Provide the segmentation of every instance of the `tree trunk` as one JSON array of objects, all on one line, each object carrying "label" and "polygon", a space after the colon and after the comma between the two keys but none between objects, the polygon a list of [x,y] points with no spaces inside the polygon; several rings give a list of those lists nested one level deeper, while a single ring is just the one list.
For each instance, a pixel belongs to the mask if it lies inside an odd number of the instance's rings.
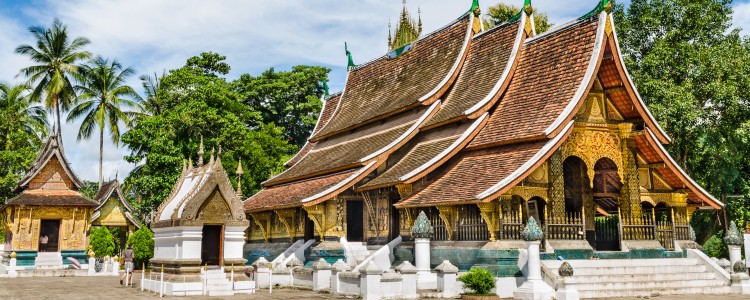
[{"label": "tree trunk", "polygon": [[60,114],[60,110],[58,97],[57,93],[52,95],[55,109],[55,114],[56,118],[55,123],[56,121],[56,132],[52,133],[57,135],[59,140],[62,141],[61,134],[61,123],[60,118],[61,118]]},{"label": "tree trunk", "polygon": [[101,188],[103,179],[102,169],[103,167],[103,141],[104,127],[100,125],[100,140],[99,151],[100,149],[99,158],[99,188]]}]

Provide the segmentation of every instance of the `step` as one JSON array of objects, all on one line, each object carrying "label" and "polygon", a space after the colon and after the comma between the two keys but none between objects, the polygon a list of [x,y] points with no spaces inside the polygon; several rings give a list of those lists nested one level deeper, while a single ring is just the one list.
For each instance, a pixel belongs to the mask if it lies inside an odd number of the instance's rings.
[{"label": "step", "polygon": [[212,297],[215,296],[233,296],[234,294],[234,292],[230,290],[226,291],[222,290],[221,291],[215,290],[209,290],[207,295]]},{"label": "step", "polygon": [[710,294],[714,295],[721,294],[728,294],[732,292],[730,286],[722,286],[720,287],[695,287],[679,289],[670,288],[654,289],[647,289],[643,290],[639,289],[617,290],[601,291],[579,291],[580,298],[594,298],[617,297],[645,297],[647,296],[652,297],[660,295],[688,295]]},{"label": "step", "polygon": [[[630,266],[634,267],[641,266],[678,266],[682,265],[684,266],[695,265],[698,263],[696,259],[688,258],[675,258],[671,259],[603,259],[581,260],[567,260],[574,269],[579,268],[595,268],[613,266]],[[549,268],[559,268],[563,261],[557,260],[542,260],[542,264]]]},{"label": "step", "polygon": [[[579,268],[573,267],[575,275],[596,275],[600,276],[607,275],[637,275],[660,274],[685,273],[699,273],[706,272],[706,267],[702,265],[693,265],[691,266],[638,266],[634,267],[628,266],[612,267],[590,268]],[[556,273],[557,269],[552,270]]]},{"label": "step", "polygon": [[717,287],[724,286],[724,284],[717,280],[660,280],[656,281],[615,282],[601,283],[584,283],[576,284],[575,288],[580,291],[603,291],[626,290],[630,290],[634,289],[639,290],[651,290],[669,288],[677,289],[699,287]]},{"label": "step", "polygon": [[697,273],[662,273],[631,275],[627,274],[613,275],[575,275],[570,278],[570,282],[579,284],[594,283],[619,282],[632,282],[643,281],[666,280],[713,280],[716,278],[714,273],[708,272],[701,272]]}]

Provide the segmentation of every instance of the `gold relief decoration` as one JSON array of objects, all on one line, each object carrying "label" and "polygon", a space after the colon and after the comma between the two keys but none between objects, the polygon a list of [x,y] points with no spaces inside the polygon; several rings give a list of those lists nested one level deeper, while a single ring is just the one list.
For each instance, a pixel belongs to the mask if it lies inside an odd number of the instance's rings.
[{"label": "gold relief decoration", "polygon": [[643,192],[645,193],[641,193],[641,200],[649,203],[654,206],[658,205],[659,203],[663,203],[669,207],[674,207],[673,194],[671,193]]},{"label": "gold relief decoration", "polygon": [[309,219],[313,222],[315,228],[321,240],[323,240],[325,236],[325,203],[322,203],[311,206],[302,206],[307,211],[307,215]]},{"label": "gold relief decoration", "polygon": [[457,210],[455,206],[442,205],[444,206],[437,206],[439,213],[439,217],[443,220],[448,236],[448,240],[453,240],[453,234],[455,230],[456,221],[457,217]]},{"label": "gold relief decoration", "polygon": [[199,211],[197,218],[198,220],[202,220],[205,224],[222,224],[227,221],[232,221],[232,215],[228,205],[224,198],[218,190],[215,190],[208,200],[204,202]]},{"label": "gold relief decoration", "polygon": [[672,206],[677,207],[687,207],[687,196],[689,196],[685,193],[672,193]]},{"label": "gold relief decoration", "polygon": [[531,21],[531,18],[528,18],[527,16],[526,21],[524,27],[525,32],[527,36],[531,36],[533,32],[532,31],[533,29]]},{"label": "gold relief decoration", "polygon": [[295,222],[295,217],[296,213],[295,209],[286,209],[282,210],[275,210],[275,212],[278,217],[280,222],[284,226],[289,237],[291,242],[293,242],[295,236],[296,238],[297,228]]},{"label": "gold relief decoration", "polygon": [[556,218],[563,218],[566,216],[565,211],[564,186],[563,169],[563,153],[559,150],[555,150],[549,158],[549,175],[550,181],[548,193],[548,204],[551,208],[552,216]]},{"label": "gold relief decoration", "polygon": [[335,212],[336,219],[334,224],[335,224],[337,230],[342,231],[343,231],[346,226],[346,209],[345,211],[346,200],[339,197],[335,197],[334,200],[336,209]]},{"label": "gold relief decoration", "polygon": [[72,189],[73,185],[71,180],[68,176],[62,165],[56,156],[53,156],[42,169],[29,183],[29,190],[38,189],[44,189],[59,190]]},{"label": "gold relief decoration", "polygon": [[545,162],[533,171],[526,179],[527,181],[537,183],[547,183],[548,181],[548,164],[549,163]]},{"label": "gold relief decoration", "polygon": [[401,199],[403,199],[410,195],[413,191],[413,185],[411,184],[397,184],[396,187],[397,190]]},{"label": "gold relief decoration", "polygon": [[477,204],[480,210],[480,214],[486,223],[490,234],[490,241],[495,241],[497,237],[496,238],[496,233],[499,229],[498,201],[492,201],[490,202],[485,202]]},{"label": "gold relief decoration", "polygon": [[612,20],[608,17],[607,17],[605,25],[605,32],[608,37],[612,35],[613,29],[611,21]]},{"label": "gold relief decoration", "polygon": [[650,175],[650,169],[646,168],[640,168],[638,169],[639,177],[639,186],[648,190],[652,188],[651,184]]},{"label": "gold relief decoration", "polygon": [[658,190],[672,190],[673,188],[668,184],[667,183],[665,179],[658,174],[659,173],[654,172],[653,175],[653,189]]},{"label": "gold relief decoration", "polygon": [[271,237],[270,224],[270,215],[266,212],[262,212],[258,213],[250,214],[253,219],[255,223],[261,231],[264,240],[267,244],[269,242]]},{"label": "gold relief decoration", "polygon": [[562,153],[563,160],[571,156],[576,156],[580,158],[585,162],[590,182],[590,186],[593,186],[594,174],[595,176],[594,167],[597,161],[602,158],[607,158],[613,161],[618,167],[618,173],[623,179],[623,163],[620,148],[620,141],[618,136],[608,132],[588,130],[575,128],[574,131],[561,147],[560,149]]},{"label": "gold relief decoration", "polygon": [[517,186],[512,187],[508,193],[512,195],[516,195],[522,198],[526,201],[534,197],[538,197],[543,199],[547,202],[549,202],[548,197],[548,188],[544,187]]},{"label": "gold relief decoration", "polygon": [[628,141],[624,140],[622,144],[622,153],[623,161],[625,164],[624,168],[627,170],[623,179],[623,186],[621,189],[621,194],[622,200],[621,204],[625,204],[625,207],[621,206],[622,211],[629,216],[641,216],[641,199],[637,165],[636,164],[635,155],[628,145]]},{"label": "gold relief decoration", "polygon": [[625,119],[624,118],[620,112],[616,109],[609,99],[608,97],[606,101],[606,106],[607,118],[611,120],[618,121],[622,121]]}]

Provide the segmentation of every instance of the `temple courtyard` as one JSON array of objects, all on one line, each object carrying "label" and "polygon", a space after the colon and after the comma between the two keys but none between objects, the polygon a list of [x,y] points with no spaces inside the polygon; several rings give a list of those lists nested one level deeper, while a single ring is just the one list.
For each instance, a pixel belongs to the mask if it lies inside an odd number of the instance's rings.
[{"label": "temple courtyard", "polygon": [[[134,277],[136,288],[125,288],[119,285],[117,277],[41,277],[0,279],[0,299],[49,299],[57,295],[64,295],[68,299],[152,299],[159,298],[158,294],[143,292],[138,288],[140,278]],[[270,295],[267,289],[259,289],[255,295],[240,295],[228,297],[190,297],[189,299],[280,299],[288,300],[292,299],[296,300],[311,299],[352,299],[343,296],[317,293],[311,291],[292,289],[274,289]],[[690,295],[658,296],[648,297],[652,299],[667,300],[699,299],[704,300],[750,300],[750,295],[728,294],[730,295]],[[631,297],[629,298],[611,298],[625,300],[645,299],[641,298]]]}]

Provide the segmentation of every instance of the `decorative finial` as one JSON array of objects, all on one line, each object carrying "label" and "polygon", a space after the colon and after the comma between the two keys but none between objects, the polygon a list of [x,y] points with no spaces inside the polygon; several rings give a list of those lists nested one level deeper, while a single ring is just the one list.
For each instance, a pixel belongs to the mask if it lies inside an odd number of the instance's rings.
[{"label": "decorative finial", "polygon": [[424,211],[420,211],[420,213],[411,229],[412,234],[412,238],[425,238],[430,239],[433,235],[433,228],[431,225],[429,220],[426,215]]},{"label": "decorative finial", "polygon": [[392,47],[392,43],[391,26],[391,21],[389,17],[388,24],[388,33],[387,44],[389,51]]},{"label": "decorative finial", "polygon": [[731,221],[729,228],[729,229],[725,238],[725,241],[727,245],[733,245],[740,246],[744,243],[743,238],[739,231],[735,222]]},{"label": "decorative finial", "polygon": [[689,236],[690,240],[695,241],[696,241],[696,234],[693,228],[691,227],[693,226],[689,226]]},{"label": "decorative finial", "polygon": [[326,99],[330,96],[328,82],[327,84],[327,80],[324,80],[322,83],[322,84],[324,91],[324,96],[323,94],[324,99]]},{"label": "decorative finial", "polygon": [[524,241],[540,241],[544,238],[544,233],[538,225],[536,221],[533,217],[530,217],[527,224],[521,232],[523,237]]},{"label": "decorative finial", "polygon": [[215,161],[214,156],[215,152],[214,147],[212,147],[210,156],[209,165],[213,165]]},{"label": "decorative finial", "polygon": [[243,172],[241,157],[238,161],[238,165],[236,171],[236,175],[241,176],[244,174],[244,170]]},{"label": "decorative finial", "polygon": [[422,30],[421,12],[421,7],[418,6],[418,34],[421,34]]},{"label": "decorative finial", "polygon": [[352,53],[348,50],[348,46],[346,42],[345,43],[345,52],[348,58],[347,70],[351,71],[352,70],[357,66],[354,63]]},{"label": "decorative finial", "polygon": [[569,277],[574,275],[574,271],[572,267],[567,261],[563,261],[563,262],[559,268],[558,270],[558,274],[562,277]]},{"label": "decorative finial", "polygon": [[578,19],[586,19],[595,16],[600,13],[604,11],[605,12],[610,13],[612,9],[612,4],[610,0],[600,0],[596,7],[591,11],[580,18]]},{"label": "decorative finial", "polygon": [[218,146],[218,149],[217,158],[221,156],[222,152],[222,147],[220,143]]},{"label": "decorative finial", "polygon": [[241,186],[241,178],[244,173],[242,166],[241,157],[238,161],[238,164],[236,172],[237,178],[237,186],[236,193],[238,197],[238,198],[242,199],[243,198]]},{"label": "decorative finial", "polygon": [[747,266],[746,266],[744,261],[743,260],[739,260],[733,265],[733,269],[734,273],[745,274],[747,273]]},{"label": "decorative finial", "polygon": [[199,150],[197,154],[198,154],[198,167],[203,166],[203,159],[204,151],[203,138],[201,134],[200,141]]}]

